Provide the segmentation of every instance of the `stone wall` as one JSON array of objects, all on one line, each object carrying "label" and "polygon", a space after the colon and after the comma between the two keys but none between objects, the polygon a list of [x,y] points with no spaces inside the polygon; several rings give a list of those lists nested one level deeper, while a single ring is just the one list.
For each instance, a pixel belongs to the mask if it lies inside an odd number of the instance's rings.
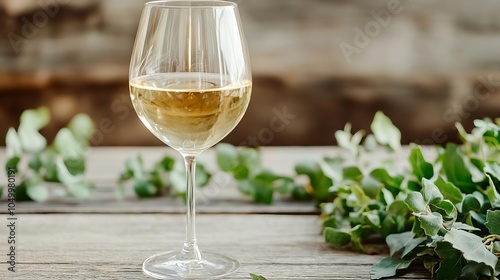
[{"label": "stone wall", "polygon": [[[496,15],[500,8],[500,0],[469,1],[393,0],[246,0],[241,3],[241,13],[252,57],[255,87],[251,106],[243,121],[228,138],[228,142],[267,145],[328,145],[333,143],[333,132],[350,120],[356,129],[367,129],[376,110],[385,111],[403,131],[404,141],[426,143],[456,140],[453,122],[462,121],[470,128],[473,118],[500,117],[500,18]],[[52,110],[54,122],[43,132],[50,137],[77,112],[89,113],[101,127],[94,140],[96,145],[156,145],[160,143],[144,129],[133,112],[128,96],[127,79],[129,59],[138,21],[144,0],[2,0],[0,6],[0,134],[4,136],[8,127],[17,125],[19,115],[24,109],[44,105]],[[269,122],[277,118],[287,125],[278,130]]]}]

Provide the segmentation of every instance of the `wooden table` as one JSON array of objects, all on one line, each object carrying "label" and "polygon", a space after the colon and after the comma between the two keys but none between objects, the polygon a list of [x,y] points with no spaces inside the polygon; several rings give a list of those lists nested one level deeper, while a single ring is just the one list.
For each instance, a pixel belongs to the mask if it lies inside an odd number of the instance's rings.
[{"label": "wooden table", "polygon": [[[18,203],[17,208],[18,225],[16,234],[18,239],[16,273],[9,272],[5,263],[7,251],[5,201],[0,202],[3,220],[0,230],[0,279],[149,279],[142,273],[141,265],[146,258],[158,252],[180,248],[184,237],[184,208],[180,201],[167,198],[138,200],[130,192],[125,201],[117,201],[114,196],[116,179],[123,168],[125,158],[138,153],[142,154],[148,166],[164,155],[176,155],[174,151],[164,148],[131,148],[93,148],[89,156],[87,177],[98,185],[97,192],[90,201],[80,203],[67,199],[55,199],[46,203]],[[198,212],[197,221],[198,237],[201,249],[231,255],[240,260],[241,266],[238,272],[226,279],[250,279],[249,273],[261,274],[269,279],[370,279],[370,266],[386,256],[380,255],[366,255],[332,248],[323,241],[317,210],[312,203],[298,203],[281,198],[272,206],[257,205],[238,193],[225,175],[216,173],[217,184],[213,184],[198,193]],[[293,163],[301,157],[320,158],[325,155],[334,155],[340,151],[329,147],[299,148],[264,148],[263,153],[264,163],[276,171],[293,173]],[[419,268],[392,279],[430,279],[429,273]],[[199,159],[211,170],[215,169],[213,151],[208,151]],[[4,167],[5,151],[0,149],[0,165]],[[7,180],[2,170],[0,186]]]}]

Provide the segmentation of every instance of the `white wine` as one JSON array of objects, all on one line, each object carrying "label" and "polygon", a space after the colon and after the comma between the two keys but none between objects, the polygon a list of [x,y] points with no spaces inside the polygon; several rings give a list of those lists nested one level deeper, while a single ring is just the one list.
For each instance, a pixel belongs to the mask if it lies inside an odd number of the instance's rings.
[{"label": "white wine", "polygon": [[252,85],[250,81],[244,81],[237,85],[228,83],[219,75],[200,73],[169,73],[144,76],[135,79],[130,82],[130,89],[133,105],[143,123],[157,137],[168,145],[184,154],[196,154],[214,145],[232,131],[242,118],[248,106],[251,95]]}]

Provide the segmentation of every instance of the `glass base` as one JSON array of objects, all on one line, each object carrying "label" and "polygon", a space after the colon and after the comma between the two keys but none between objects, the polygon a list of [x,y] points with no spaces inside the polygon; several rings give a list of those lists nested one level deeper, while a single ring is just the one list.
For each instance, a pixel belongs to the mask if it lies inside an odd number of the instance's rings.
[{"label": "glass base", "polygon": [[203,253],[203,258],[200,260],[184,260],[177,257],[179,255],[179,251],[171,251],[169,252],[161,253],[150,257],[143,263],[143,270],[145,274],[157,279],[219,279],[235,272],[240,266],[237,260],[215,253]]}]

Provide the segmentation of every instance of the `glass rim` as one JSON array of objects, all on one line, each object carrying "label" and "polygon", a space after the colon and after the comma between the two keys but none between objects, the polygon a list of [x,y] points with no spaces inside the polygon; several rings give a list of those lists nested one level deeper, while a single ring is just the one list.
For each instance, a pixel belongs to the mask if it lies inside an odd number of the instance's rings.
[{"label": "glass rim", "polygon": [[189,8],[200,9],[204,9],[227,8],[233,8],[237,7],[237,3],[225,0],[157,0],[155,1],[150,1],[145,4],[146,7],[152,7],[172,9],[178,8],[179,9],[185,9]]}]

